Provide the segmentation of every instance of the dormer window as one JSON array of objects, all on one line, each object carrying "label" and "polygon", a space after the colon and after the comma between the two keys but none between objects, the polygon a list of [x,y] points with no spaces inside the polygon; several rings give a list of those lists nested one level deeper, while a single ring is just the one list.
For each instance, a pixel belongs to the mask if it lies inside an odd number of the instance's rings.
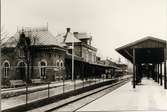
[{"label": "dormer window", "polygon": [[23,48],[22,50],[21,48],[19,51],[19,57],[25,57],[24,52]]}]

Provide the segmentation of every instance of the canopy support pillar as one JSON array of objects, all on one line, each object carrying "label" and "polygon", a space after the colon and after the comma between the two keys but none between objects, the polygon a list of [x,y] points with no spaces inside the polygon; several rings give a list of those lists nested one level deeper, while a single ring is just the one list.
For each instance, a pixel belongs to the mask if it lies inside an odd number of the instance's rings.
[{"label": "canopy support pillar", "polygon": [[135,88],[136,82],[136,75],[135,62],[135,49],[133,49],[133,88]]}]

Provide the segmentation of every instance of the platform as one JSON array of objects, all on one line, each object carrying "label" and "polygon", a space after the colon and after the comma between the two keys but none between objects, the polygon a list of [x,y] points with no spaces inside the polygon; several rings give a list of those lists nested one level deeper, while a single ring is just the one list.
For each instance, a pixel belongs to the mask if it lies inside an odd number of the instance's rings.
[{"label": "platform", "polygon": [[123,112],[137,112],[141,111],[143,112],[147,112],[157,111],[155,112],[163,111],[167,112],[167,90],[165,89],[156,82],[150,79],[143,79],[141,85],[137,85],[135,89],[133,88],[132,87],[132,83],[130,82],[112,92],[100,98],[78,110],[79,111],[104,111]]}]

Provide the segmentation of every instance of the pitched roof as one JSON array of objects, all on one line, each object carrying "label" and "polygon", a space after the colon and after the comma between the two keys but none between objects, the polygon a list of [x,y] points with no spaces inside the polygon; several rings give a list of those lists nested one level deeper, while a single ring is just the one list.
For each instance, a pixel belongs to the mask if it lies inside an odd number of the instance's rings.
[{"label": "pitched roof", "polygon": [[[31,45],[55,45],[63,47],[62,46],[62,44],[57,40],[55,36],[54,36],[47,30],[34,30],[30,31],[24,31],[25,36],[30,38],[31,42]],[[2,44],[3,47],[16,47],[17,44],[19,40],[20,32],[21,31],[17,32],[10,38],[5,42],[3,43]]]},{"label": "pitched roof", "polygon": [[75,42],[73,43],[82,42],[80,40],[75,37],[73,33],[69,32],[65,32],[67,33],[62,33],[57,35],[56,37],[57,41],[60,41],[58,42],[64,45],[65,47],[67,43],[70,43]]},{"label": "pitched roof", "polygon": [[[166,48],[167,42],[166,40],[159,39],[154,37],[148,36],[146,37],[136,41],[123,46],[116,49],[116,51],[126,58],[132,62],[133,62],[133,50],[131,49],[136,48]],[[165,59],[167,58],[166,56]],[[149,42],[151,43],[148,43]]]},{"label": "pitched roof", "polygon": [[60,33],[62,34],[58,34],[56,37],[56,40],[63,46],[67,46],[65,42],[64,41],[65,36],[64,38],[65,34],[66,33]]},{"label": "pitched roof", "polygon": [[80,40],[75,37],[73,33],[69,32],[68,32],[66,36],[65,43],[70,43],[75,42],[73,43],[82,42]]}]

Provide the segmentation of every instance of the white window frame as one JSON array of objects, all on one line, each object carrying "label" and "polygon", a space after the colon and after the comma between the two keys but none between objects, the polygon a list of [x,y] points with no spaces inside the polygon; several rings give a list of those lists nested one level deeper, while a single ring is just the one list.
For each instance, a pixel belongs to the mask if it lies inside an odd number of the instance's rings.
[{"label": "white window frame", "polygon": [[25,57],[24,50],[23,49],[19,49],[18,53],[19,51],[19,57]]},{"label": "white window frame", "polygon": [[[46,79],[46,73],[47,61],[43,59],[44,60],[39,61],[38,66],[39,64],[39,70],[41,80],[42,79]],[[45,66],[41,66],[42,61],[43,62],[45,63]],[[42,74],[42,69],[44,69],[44,77]]]},{"label": "white window frame", "polygon": [[60,68],[64,68],[64,61],[62,60],[59,62]]},{"label": "white window frame", "polygon": [[[7,79],[9,74],[10,64],[8,60],[5,60],[3,63],[3,78]],[[5,67],[6,62],[8,65],[8,67]]]},{"label": "white window frame", "polygon": [[60,68],[60,61],[58,59],[56,62],[56,67]]}]

